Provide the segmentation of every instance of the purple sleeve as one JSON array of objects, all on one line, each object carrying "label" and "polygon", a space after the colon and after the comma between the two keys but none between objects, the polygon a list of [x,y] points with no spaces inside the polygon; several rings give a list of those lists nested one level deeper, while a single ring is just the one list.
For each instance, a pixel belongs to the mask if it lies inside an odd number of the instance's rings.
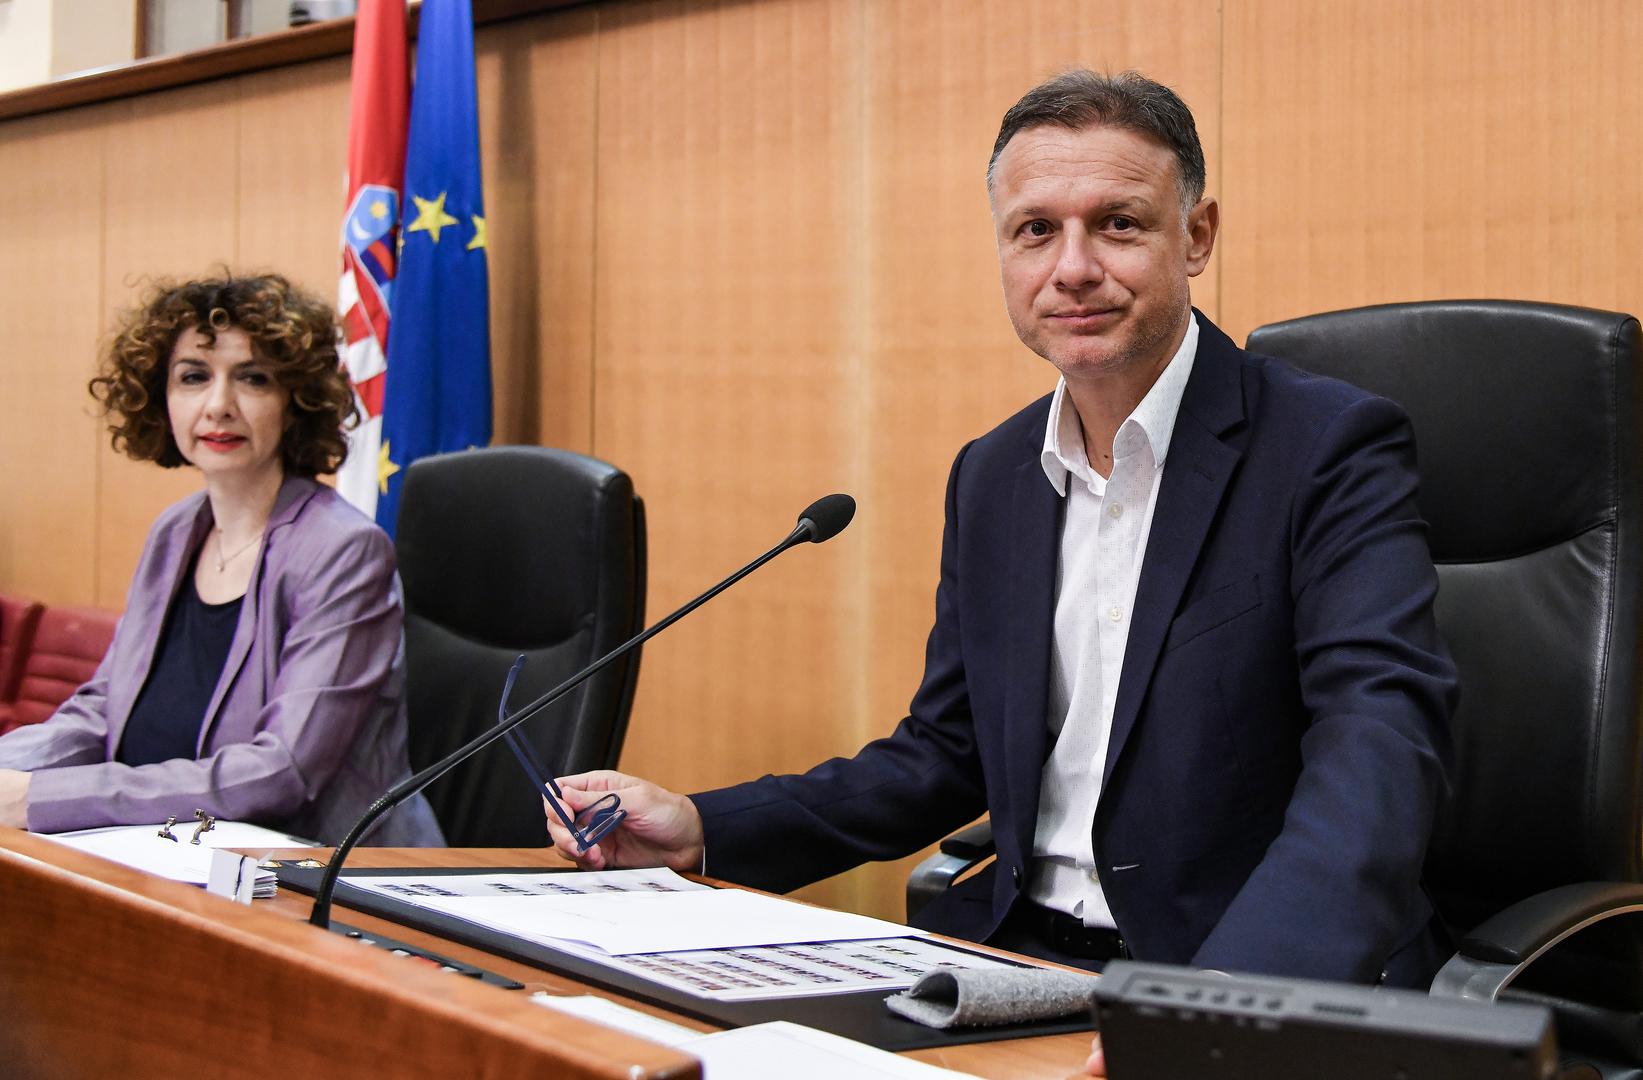
[{"label": "purple sleeve", "polygon": [[113,642],[90,680],[65,701],[52,716],[43,722],[20,727],[0,738],[0,768],[31,772],[102,761],[107,755],[107,735],[106,696],[111,658],[119,646],[121,634],[118,627]]},{"label": "purple sleeve", "polygon": [[[186,815],[198,807],[224,820],[277,821],[289,818],[318,797],[337,770],[375,706],[400,652],[403,613],[396,584],[391,541],[374,526],[328,542],[318,551],[292,535],[288,552],[260,589],[259,606],[284,602],[288,608],[273,690],[257,712],[247,740],[226,745],[198,760],[179,759],[136,767],[103,760],[37,772],[30,783],[28,820],[31,831],[55,832],[110,824],[158,821],[171,814]],[[241,677],[247,677],[259,651],[271,645],[256,641]]]}]

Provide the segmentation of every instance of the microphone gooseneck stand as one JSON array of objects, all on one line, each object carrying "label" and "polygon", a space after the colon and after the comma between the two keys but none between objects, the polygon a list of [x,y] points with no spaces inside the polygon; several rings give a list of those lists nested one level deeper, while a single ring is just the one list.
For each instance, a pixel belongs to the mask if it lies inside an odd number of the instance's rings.
[{"label": "microphone gooseneck stand", "polygon": [[820,543],[832,538],[849,525],[855,510],[855,501],[848,495],[834,494],[815,501],[801,514],[794,530],[776,546],[655,624],[598,659],[551,690],[433,764],[391,788],[368,808],[336,847],[322,874],[308,922],[320,928],[329,928],[333,894],[345,859],[363,836],[383,815],[459,764],[536,715],[615,660],[657,634],[788,549],[805,542]]}]

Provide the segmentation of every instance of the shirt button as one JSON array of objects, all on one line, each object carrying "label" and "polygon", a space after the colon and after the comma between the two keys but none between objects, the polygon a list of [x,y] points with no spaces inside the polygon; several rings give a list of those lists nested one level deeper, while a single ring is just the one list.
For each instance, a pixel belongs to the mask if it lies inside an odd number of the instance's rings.
[{"label": "shirt button", "polygon": [[1122,621],[1122,613],[1119,607],[1114,606],[1109,609],[1108,615],[1110,620],[1114,622]]},{"label": "shirt button", "polygon": [[1091,881],[1097,884],[1100,884],[1100,876],[1098,871],[1093,869],[1088,872],[1088,876]]},{"label": "shirt button", "polygon": [[1117,519],[1121,517],[1123,512],[1123,508],[1122,504],[1114,503],[1109,508],[1108,512],[1111,518]]}]

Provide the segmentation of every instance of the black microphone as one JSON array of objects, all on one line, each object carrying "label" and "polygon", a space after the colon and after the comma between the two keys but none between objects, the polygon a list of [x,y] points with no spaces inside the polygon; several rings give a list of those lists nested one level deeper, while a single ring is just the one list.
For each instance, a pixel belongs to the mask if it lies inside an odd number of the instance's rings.
[{"label": "black microphone", "polygon": [[317,887],[309,923],[328,929],[333,895],[343,862],[362,837],[384,814],[449,771],[537,714],[615,660],[657,634],[786,550],[805,542],[821,543],[837,535],[852,521],[856,503],[849,495],[835,494],[818,499],[803,511],[793,531],[773,548],[652,626],[598,659],[545,694],[438,761],[391,788],[368,808],[333,852]]},{"label": "black microphone", "polygon": [[797,529],[809,529],[809,542],[820,543],[830,539],[842,532],[852,521],[856,506],[854,499],[846,494],[833,494],[822,498],[813,503],[800,514]]}]

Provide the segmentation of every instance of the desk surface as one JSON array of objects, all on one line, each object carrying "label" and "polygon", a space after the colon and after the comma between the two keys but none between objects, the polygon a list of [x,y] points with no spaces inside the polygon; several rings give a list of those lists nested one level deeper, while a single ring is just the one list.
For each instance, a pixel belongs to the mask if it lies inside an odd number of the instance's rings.
[{"label": "desk surface", "polygon": [[259,1080],[274,1070],[313,1079],[384,1075],[410,1080],[445,1080],[454,1076],[550,1076],[562,1080],[685,1080],[699,1076],[698,1061],[684,1053],[535,1005],[525,996],[444,974],[325,932],[263,906],[246,906],[13,829],[0,828],[0,1072],[9,1080],[51,1080],[85,1076],[210,1076],[217,1080]]},{"label": "desk surface", "polygon": [[[1076,1074],[1090,1046],[1087,1034],[1073,1034],[969,1044],[907,1052],[906,1056],[977,1076],[1002,1080],[1063,1080]],[[595,994],[699,1030],[712,1030],[710,1025],[536,968],[340,906],[333,911],[334,919],[471,963],[525,983],[527,992],[539,991],[562,995]],[[550,849],[413,849],[359,848],[349,857],[349,868],[505,866],[565,867],[566,862]],[[257,907],[296,919],[307,919],[311,898],[283,889],[275,899],[256,902]],[[315,857],[312,849],[276,853],[276,857]]]}]

